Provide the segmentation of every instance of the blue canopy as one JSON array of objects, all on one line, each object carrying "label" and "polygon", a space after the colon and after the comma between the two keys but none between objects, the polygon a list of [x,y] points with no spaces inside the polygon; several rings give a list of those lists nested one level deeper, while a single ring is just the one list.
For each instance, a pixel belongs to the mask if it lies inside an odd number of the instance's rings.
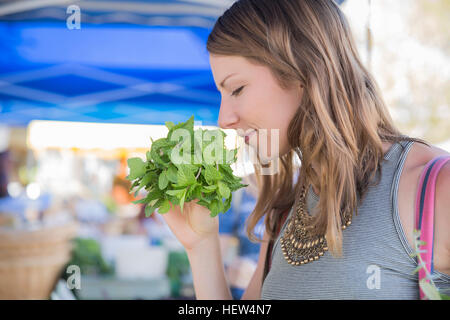
[{"label": "blue canopy", "polygon": [[154,124],[160,124],[166,121],[185,121],[192,113],[206,124],[216,124],[220,97],[214,85],[205,44],[207,34],[206,30],[190,27],[157,27],[118,25],[85,25],[79,30],[71,30],[51,22],[42,23],[2,22],[0,26],[0,104],[0,122],[12,125],[26,125],[31,119]]},{"label": "blue canopy", "polygon": [[76,1],[81,13],[81,29],[70,29],[66,26],[68,1],[61,1],[50,7],[39,7],[40,1],[35,1],[34,8],[20,7],[21,2],[7,2],[0,7],[0,122],[10,125],[26,125],[33,119],[75,121],[152,124],[162,124],[166,121],[184,121],[193,114],[206,125],[215,125],[217,120],[220,98],[213,81],[206,49],[206,39],[216,19],[232,1],[197,1],[114,1]]},{"label": "blue canopy", "polygon": [[33,119],[69,121],[151,124],[162,124],[166,121],[184,121],[192,115],[206,125],[216,125],[221,97],[215,87],[210,69],[206,43],[208,35],[218,16],[235,1],[231,0],[182,0],[148,1],[93,0],[75,2],[81,12],[80,29],[69,29],[65,22],[70,15],[66,9],[73,3],[65,0],[53,0],[51,6],[41,6],[49,1],[5,1],[0,8],[0,123],[15,126],[25,126]]}]

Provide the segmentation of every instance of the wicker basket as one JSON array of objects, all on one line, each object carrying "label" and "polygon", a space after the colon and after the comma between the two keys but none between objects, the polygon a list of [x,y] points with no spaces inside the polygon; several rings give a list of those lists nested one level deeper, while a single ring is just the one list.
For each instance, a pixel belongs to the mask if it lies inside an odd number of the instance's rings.
[{"label": "wicker basket", "polygon": [[76,234],[77,224],[73,222],[64,225],[44,228],[32,231],[0,229],[0,299],[48,299],[60,275],[65,264],[69,261],[72,247],[71,240]]}]

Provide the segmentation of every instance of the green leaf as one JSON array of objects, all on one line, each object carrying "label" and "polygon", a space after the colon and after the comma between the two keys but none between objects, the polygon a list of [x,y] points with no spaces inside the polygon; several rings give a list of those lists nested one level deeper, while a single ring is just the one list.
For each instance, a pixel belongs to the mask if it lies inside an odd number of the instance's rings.
[{"label": "green leaf", "polygon": [[209,193],[214,192],[217,188],[219,186],[215,185],[212,185],[208,186],[203,186],[201,190],[203,191],[201,192]]},{"label": "green leaf", "polygon": [[226,200],[224,204],[224,206],[223,213],[224,213],[230,210],[231,206],[231,203],[232,197],[231,197],[227,199]]},{"label": "green leaf", "polygon": [[151,147],[150,154],[154,162],[161,165],[167,165],[167,161],[166,161],[162,158],[168,158],[168,155],[164,153],[164,148],[169,148],[175,145],[174,144],[174,143],[165,138],[161,138],[155,141],[154,141]]},{"label": "green leaf", "polygon": [[226,184],[222,181],[218,181],[218,186],[219,194],[224,198],[229,198],[231,193],[230,190]]},{"label": "green leaf", "polygon": [[175,124],[171,121],[166,121],[165,124],[166,126],[169,130],[175,126]]},{"label": "green leaf", "polygon": [[137,200],[131,202],[134,204],[138,204],[147,203],[147,202],[146,198],[144,198]]},{"label": "green leaf", "polygon": [[220,200],[219,198],[218,203],[218,213],[222,213],[220,212],[224,213],[224,204],[221,198]]},{"label": "green leaf", "polygon": [[130,173],[127,178],[129,180],[133,180],[138,178],[144,175],[145,173],[145,162],[140,158],[131,158],[127,160],[128,167],[130,168]]},{"label": "green leaf", "polygon": [[216,183],[214,182],[220,180],[223,178],[221,173],[212,165],[206,165],[208,164],[204,165],[205,169],[204,172],[204,176],[208,184],[210,185]]},{"label": "green leaf", "polygon": [[178,129],[184,129],[188,130],[191,134],[193,137],[194,129],[194,116],[191,116],[191,118],[185,122],[184,123],[180,123],[170,128],[167,138],[169,140],[171,140],[172,136],[173,133]]},{"label": "green leaf", "polygon": [[201,205],[209,209],[210,202],[208,202],[204,200],[200,200],[196,203],[199,205]]},{"label": "green leaf", "polygon": [[169,182],[168,177],[167,179],[166,171],[163,171],[159,176],[158,184],[160,189],[162,190],[166,188]]},{"label": "green leaf", "polygon": [[144,175],[142,179],[140,181],[138,185],[139,185],[138,189],[135,191],[135,195],[136,194],[143,188],[151,182],[153,177],[154,177],[154,172],[148,172],[148,173]]},{"label": "green leaf", "polygon": [[241,188],[247,187],[249,185],[245,184],[237,183],[231,183],[233,184],[229,184],[229,186],[232,192],[233,192]]},{"label": "green leaf", "polygon": [[184,189],[168,190],[167,189],[166,194],[173,196],[174,196],[179,199],[181,199],[182,196],[185,190],[185,187]]},{"label": "green leaf", "polygon": [[184,204],[187,191],[187,187],[184,191],[180,200],[180,204],[181,212],[183,212],[183,208]]},{"label": "green leaf", "polygon": [[155,210],[157,208],[149,204],[145,207],[145,215],[146,217],[150,217]]},{"label": "green leaf", "polygon": [[167,171],[167,177],[169,181],[176,184],[177,183],[178,183],[177,175],[178,169],[172,164],[170,164]]},{"label": "green leaf", "polygon": [[140,184],[139,182],[139,187],[142,188],[146,186],[146,185],[150,183],[155,176],[155,173],[151,171],[149,172],[147,172],[142,179]]},{"label": "green leaf", "polygon": [[135,180],[131,186],[130,188],[130,192],[128,193],[132,193],[134,191],[132,191],[135,187],[139,186],[140,182],[140,180]]},{"label": "green leaf", "polygon": [[195,183],[196,181],[195,177],[193,173],[187,165],[182,164],[178,166],[178,170],[177,175],[178,185],[183,186],[187,186]]},{"label": "green leaf", "polygon": [[188,188],[188,190],[186,195],[186,199],[191,199],[191,198],[198,186],[202,187],[199,184],[195,183],[191,185]]},{"label": "green leaf", "polygon": [[215,192],[211,193],[204,193],[203,199],[204,199],[210,202],[216,199],[217,199],[217,193]]},{"label": "green leaf", "polygon": [[170,209],[170,203],[168,199],[165,199],[161,205],[158,210],[158,213],[162,214],[167,213]]},{"label": "green leaf", "polygon": [[201,199],[202,196],[201,191],[202,193],[202,186],[203,185],[199,184],[197,185],[196,185],[193,192],[192,193],[192,194],[195,200],[196,199]]},{"label": "green leaf", "polygon": [[216,199],[212,201],[211,202],[209,206],[211,212],[210,216],[213,217],[217,216],[219,212],[219,201]]},{"label": "green leaf", "polygon": [[156,188],[150,191],[145,198],[131,202],[135,204],[144,203],[148,203],[155,200],[162,198],[164,196],[163,192],[156,187]]}]

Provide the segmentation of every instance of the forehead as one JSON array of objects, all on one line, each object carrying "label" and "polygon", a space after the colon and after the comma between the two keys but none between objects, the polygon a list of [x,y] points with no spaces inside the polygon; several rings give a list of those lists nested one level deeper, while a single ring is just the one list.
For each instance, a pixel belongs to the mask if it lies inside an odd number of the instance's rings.
[{"label": "forehead", "polygon": [[216,55],[210,54],[210,64],[214,79],[217,84],[218,84],[226,77],[231,74],[236,73],[234,74],[250,77],[250,76],[255,77],[261,76],[268,71],[266,67],[253,63],[249,60],[243,57],[239,56],[230,56]]},{"label": "forehead", "polygon": [[250,62],[245,58],[240,56],[230,56],[218,55],[210,54],[210,63],[212,68],[218,71],[224,70],[231,71],[230,69],[234,69],[234,71],[236,71],[241,67],[251,66]]}]

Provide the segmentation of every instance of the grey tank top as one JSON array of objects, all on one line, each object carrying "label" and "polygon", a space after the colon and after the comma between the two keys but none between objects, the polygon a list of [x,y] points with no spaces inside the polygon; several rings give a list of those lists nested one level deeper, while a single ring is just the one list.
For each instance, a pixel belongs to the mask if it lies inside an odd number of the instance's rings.
[{"label": "grey tank top", "polygon": [[[294,300],[313,299],[391,299],[395,300],[412,299],[419,299],[418,274],[413,272],[417,265],[417,259],[410,256],[413,251],[404,233],[398,213],[397,196],[400,177],[407,154],[414,142],[402,141],[394,144],[385,154],[382,164],[380,184],[370,187],[358,209],[358,215],[352,217],[352,223],[343,233],[343,253],[341,258],[334,258],[328,250],[316,261],[298,266],[289,265],[283,255],[279,245],[279,240],[293,212],[292,208],[273,246],[271,267],[263,283],[260,299],[290,299]],[[450,294],[450,276],[435,270],[433,276],[434,283],[442,293]],[[306,204],[311,215],[319,199],[311,187],[307,193]]]}]

